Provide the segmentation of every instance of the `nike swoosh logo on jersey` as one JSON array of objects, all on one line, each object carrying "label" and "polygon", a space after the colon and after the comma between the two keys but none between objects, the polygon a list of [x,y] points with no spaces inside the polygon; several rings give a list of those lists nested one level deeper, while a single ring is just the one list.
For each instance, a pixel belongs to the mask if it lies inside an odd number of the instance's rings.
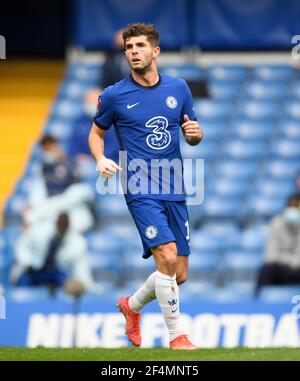
[{"label": "nike swoosh logo on jersey", "polygon": [[141,102],[137,102],[137,103],[131,105],[127,104],[127,109],[130,109],[139,104]]}]

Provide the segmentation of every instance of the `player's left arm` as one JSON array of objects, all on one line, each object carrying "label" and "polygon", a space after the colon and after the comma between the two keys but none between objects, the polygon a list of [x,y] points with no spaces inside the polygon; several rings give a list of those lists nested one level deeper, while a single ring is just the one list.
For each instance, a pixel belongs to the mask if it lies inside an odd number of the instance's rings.
[{"label": "player's left arm", "polygon": [[194,146],[200,143],[203,137],[203,133],[202,129],[199,125],[198,121],[194,120],[190,120],[188,115],[184,113],[184,123],[181,125],[184,136],[186,141],[189,145]]}]

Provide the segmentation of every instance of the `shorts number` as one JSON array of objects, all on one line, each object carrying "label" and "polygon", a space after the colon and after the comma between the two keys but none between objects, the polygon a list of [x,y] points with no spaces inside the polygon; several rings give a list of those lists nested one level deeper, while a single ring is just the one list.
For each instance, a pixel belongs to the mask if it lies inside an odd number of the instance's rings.
[{"label": "shorts number", "polygon": [[189,240],[190,240],[190,231],[189,227],[189,223],[188,219],[185,223],[185,224],[187,231],[186,239]]}]

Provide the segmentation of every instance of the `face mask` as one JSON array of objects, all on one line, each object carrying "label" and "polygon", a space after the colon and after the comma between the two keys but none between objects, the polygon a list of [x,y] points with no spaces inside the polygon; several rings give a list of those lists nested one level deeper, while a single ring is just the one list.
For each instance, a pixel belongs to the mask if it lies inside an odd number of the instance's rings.
[{"label": "face mask", "polygon": [[86,103],[88,104],[84,104],[84,113],[89,117],[94,117],[96,110],[96,106],[93,104]]},{"label": "face mask", "polygon": [[51,164],[49,165],[57,163],[58,160],[56,155],[54,153],[48,152],[43,152],[42,155],[42,162],[45,164]]},{"label": "face mask", "polygon": [[300,222],[300,212],[299,208],[295,207],[287,207],[285,210],[284,215],[286,223],[290,225],[295,226],[299,224]]}]

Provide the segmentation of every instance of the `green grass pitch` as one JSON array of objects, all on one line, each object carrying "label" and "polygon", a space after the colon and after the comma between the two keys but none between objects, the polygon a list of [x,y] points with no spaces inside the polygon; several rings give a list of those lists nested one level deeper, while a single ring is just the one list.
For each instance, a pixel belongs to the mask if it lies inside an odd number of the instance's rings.
[{"label": "green grass pitch", "polygon": [[131,348],[109,349],[97,348],[93,349],[89,349],[72,348],[68,349],[39,347],[34,349],[26,348],[0,347],[0,361],[96,361],[131,361],[129,360],[160,361],[186,361],[190,360],[197,361],[202,360],[237,361],[241,360],[246,361],[258,361],[263,360],[270,361],[287,360],[300,361],[300,348],[234,348],[200,349],[193,351],[172,351],[168,349],[154,348],[149,349]]}]

